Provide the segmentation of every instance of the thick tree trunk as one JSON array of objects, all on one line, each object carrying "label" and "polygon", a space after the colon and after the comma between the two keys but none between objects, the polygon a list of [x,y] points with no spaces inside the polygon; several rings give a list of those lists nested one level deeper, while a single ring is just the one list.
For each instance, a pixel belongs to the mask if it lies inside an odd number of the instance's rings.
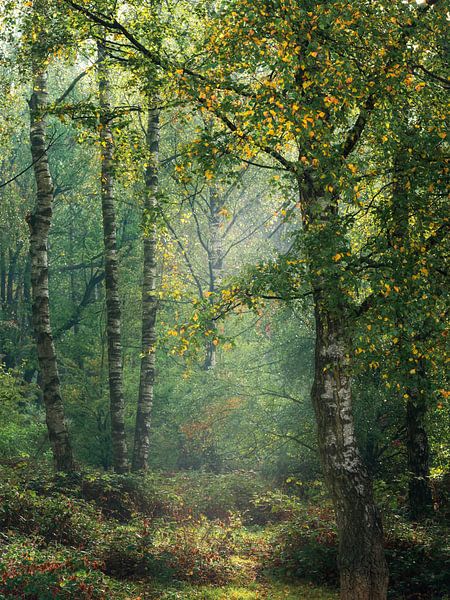
[{"label": "thick tree trunk", "polygon": [[431,490],[429,483],[429,445],[427,432],[425,426],[425,420],[427,409],[427,401],[425,389],[426,384],[423,364],[418,364],[416,378],[416,385],[410,388],[406,408],[406,440],[409,476],[408,493],[410,515],[413,520],[420,520],[429,516],[432,512],[433,502]]},{"label": "thick tree trunk", "polygon": [[373,498],[372,482],[364,465],[358,447],[354,429],[352,402],[350,354],[349,344],[351,324],[345,295],[339,285],[341,271],[333,257],[343,243],[343,233],[340,229],[337,200],[316,189],[311,175],[300,181],[300,202],[303,209],[306,244],[312,278],[316,330],[315,357],[315,373],[311,396],[317,422],[319,450],[326,483],[331,495],[336,517],[339,542],[340,600],[385,600],[387,596],[388,572],[384,554],[382,522]]},{"label": "thick tree trunk", "polygon": [[[215,294],[219,288],[222,280],[223,266],[223,242],[220,228],[222,220],[220,212],[223,206],[219,195],[216,186],[212,185],[209,188],[209,205],[208,226],[209,230],[208,241],[208,258],[209,280],[209,293]],[[214,369],[217,362],[217,347],[213,340],[215,339],[216,325],[215,321],[211,321],[210,328],[212,332],[206,346],[206,355],[204,365],[205,369]],[[212,304],[215,300],[213,294],[210,298]]]},{"label": "thick tree trunk", "polygon": [[382,523],[373,499],[372,483],[363,464],[357,445],[353,423],[351,382],[348,360],[348,349],[345,342],[344,321],[339,313],[333,314],[323,301],[322,292],[316,291],[315,296],[316,341],[315,360],[315,377],[312,392],[312,399],[317,421],[320,453],[326,481],[334,503],[339,537],[339,565],[342,600],[385,600],[387,592],[388,573],[384,556]]},{"label": "thick tree trunk", "polygon": [[156,322],[158,303],[156,293],[157,267],[156,256],[157,233],[156,218],[158,183],[159,138],[159,109],[151,106],[148,115],[147,141],[148,153],[148,161],[145,174],[145,193],[142,222],[143,226],[143,266],[141,354],[139,394],[136,418],[134,446],[132,466],[133,471],[143,471],[147,469],[150,446],[150,438],[151,416],[154,396],[156,343],[157,339]]},{"label": "thick tree trunk", "polygon": [[48,433],[57,470],[70,471],[74,469],[73,457],[63,408],[57,362],[50,321],[49,303],[48,254],[48,236],[52,218],[53,186],[46,149],[45,117],[43,113],[47,102],[46,73],[37,71],[33,78],[33,92],[30,102],[30,142],[37,193],[35,211],[27,217],[30,230],[30,250],[32,305],[32,317],[37,346],[38,361],[41,375],[40,380],[45,408]]},{"label": "thick tree trunk", "polygon": [[105,55],[104,46],[99,42],[98,49],[99,60],[98,64],[99,98],[101,112],[100,123],[101,167],[101,193],[104,245],[107,328],[109,380],[111,428],[111,436],[113,460],[113,465],[116,472],[126,472],[128,468],[127,449],[125,427],[121,333],[121,309],[119,291],[117,250],[116,249],[116,226],[115,205],[113,191],[113,140],[109,122],[111,117],[110,94],[110,87],[107,68],[105,62]]}]

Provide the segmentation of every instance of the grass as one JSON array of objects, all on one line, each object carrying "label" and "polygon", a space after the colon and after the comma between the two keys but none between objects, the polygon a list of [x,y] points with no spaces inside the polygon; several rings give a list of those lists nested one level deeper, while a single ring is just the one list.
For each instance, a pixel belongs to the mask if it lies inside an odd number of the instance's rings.
[{"label": "grass", "polygon": [[336,600],[338,597],[337,593],[321,587],[317,587],[308,583],[287,584],[272,582],[254,583],[244,587],[228,586],[223,587],[189,586],[155,589],[150,592],[143,591],[143,599],[162,600],[304,600]]}]

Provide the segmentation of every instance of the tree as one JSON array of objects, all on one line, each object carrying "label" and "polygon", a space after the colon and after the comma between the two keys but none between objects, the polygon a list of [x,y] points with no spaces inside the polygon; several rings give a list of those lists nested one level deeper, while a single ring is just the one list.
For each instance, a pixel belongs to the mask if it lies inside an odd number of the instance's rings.
[{"label": "tree", "polygon": [[[36,340],[39,365],[41,373],[41,384],[46,412],[47,427],[57,470],[70,471],[74,468],[73,456],[65,417],[59,376],[50,320],[49,303],[48,258],[48,237],[52,219],[52,209],[54,188],[48,160],[48,145],[46,134],[47,76],[42,58],[35,55],[32,60],[33,90],[29,104],[30,108],[30,134],[31,152],[36,185],[36,203],[34,212],[27,217],[30,233],[31,284],[33,324]],[[35,36],[42,36],[45,32],[36,23]]]},{"label": "tree", "polygon": [[122,353],[121,334],[121,311],[119,291],[116,239],[116,222],[113,183],[113,139],[110,127],[110,121],[112,117],[112,110],[110,102],[110,88],[108,68],[106,61],[105,46],[101,40],[98,44],[98,67],[99,101],[101,114],[100,119],[101,171],[101,193],[103,224],[107,325],[110,404],[111,428],[111,439],[113,454],[113,467],[119,473],[128,471],[127,447],[125,429]]},{"label": "tree", "polygon": [[150,446],[150,430],[154,391],[156,346],[157,339],[156,330],[156,321],[158,302],[156,294],[157,268],[156,256],[157,244],[158,177],[159,163],[159,118],[158,97],[154,95],[149,98],[148,117],[146,136],[148,154],[145,175],[145,185],[142,223],[143,251],[142,307],[141,358],[139,392],[137,408],[132,469],[136,471],[142,471],[147,469]]}]

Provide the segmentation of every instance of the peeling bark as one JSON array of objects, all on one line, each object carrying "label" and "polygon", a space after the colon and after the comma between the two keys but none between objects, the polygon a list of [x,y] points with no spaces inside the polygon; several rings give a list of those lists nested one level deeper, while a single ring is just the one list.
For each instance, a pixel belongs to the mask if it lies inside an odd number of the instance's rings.
[{"label": "peeling bark", "polygon": [[116,472],[124,472],[128,471],[127,447],[125,429],[122,352],[121,337],[121,309],[119,293],[117,247],[116,249],[116,226],[115,205],[113,189],[113,138],[109,123],[111,110],[110,101],[110,86],[107,68],[105,62],[105,50],[103,45],[98,43],[98,66],[99,98],[101,114],[100,119],[101,171],[101,194],[104,246],[106,301],[108,356],[112,450],[113,458],[113,466]]},{"label": "peeling bark", "polygon": [[47,102],[47,91],[46,72],[35,71],[33,78],[33,91],[30,102],[30,134],[31,150],[37,194],[34,213],[27,217],[30,230],[30,254],[31,272],[32,318],[37,347],[40,376],[39,381],[43,394],[47,427],[56,469],[62,471],[70,471],[74,469],[74,465],[68,430],[65,419],[56,355],[51,328],[49,308],[48,249],[48,237],[52,219],[53,185],[46,149],[46,134],[45,109]]},{"label": "peeling bark", "polygon": [[383,532],[380,516],[374,502],[371,480],[364,466],[357,445],[353,424],[351,380],[344,329],[344,321],[338,313],[333,314],[326,306],[320,291],[315,291],[316,342],[315,359],[315,375],[312,393],[312,399],[318,427],[319,447],[325,478],[333,500],[339,536],[339,565],[342,600],[382,600],[386,598],[388,578],[383,546]]},{"label": "peeling bark", "polygon": [[156,322],[158,303],[156,293],[157,267],[156,254],[157,233],[156,218],[158,183],[159,140],[159,109],[152,107],[158,104],[156,100],[150,107],[148,114],[147,143],[149,156],[145,174],[145,193],[142,222],[143,226],[143,254],[142,309],[141,356],[139,393],[136,418],[132,467],[133,471],[143,471],[147,469],[150,449],[150,438],[151,418],[154,394],[156,342],[157,341]]},{"label": "peeling bark", "polygon": [[388,571],[384,555],[382,522],[373,498],[372,482],[364,464],[358,448],[354,428],[349,350],[350,326],[345,296],[339,286],[340,269],[332,259],[334,251],[342,242],[337,226],[337,201],[316,190],[314,180],[306,178],[300,181],[300,202],[303,212],[309,262],[313,281],[313,293],[316,331],[314,380],[311,395],[317,423],[319,449],[325,480],[333,501],[336,517],[339,541],[339,568],[342,600],[384,600],[387,596]]}]

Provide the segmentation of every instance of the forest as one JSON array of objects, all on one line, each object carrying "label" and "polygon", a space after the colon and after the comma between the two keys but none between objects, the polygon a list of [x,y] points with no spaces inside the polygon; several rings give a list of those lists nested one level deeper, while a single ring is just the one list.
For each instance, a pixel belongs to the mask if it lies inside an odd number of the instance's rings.
[{"label": "forest", "polygon": [[447,372],[449,216],[448,91],[448,5],[440,0],[0,0],[0,599],[49,600],[439,600],[450,599],[450,395]]}]

